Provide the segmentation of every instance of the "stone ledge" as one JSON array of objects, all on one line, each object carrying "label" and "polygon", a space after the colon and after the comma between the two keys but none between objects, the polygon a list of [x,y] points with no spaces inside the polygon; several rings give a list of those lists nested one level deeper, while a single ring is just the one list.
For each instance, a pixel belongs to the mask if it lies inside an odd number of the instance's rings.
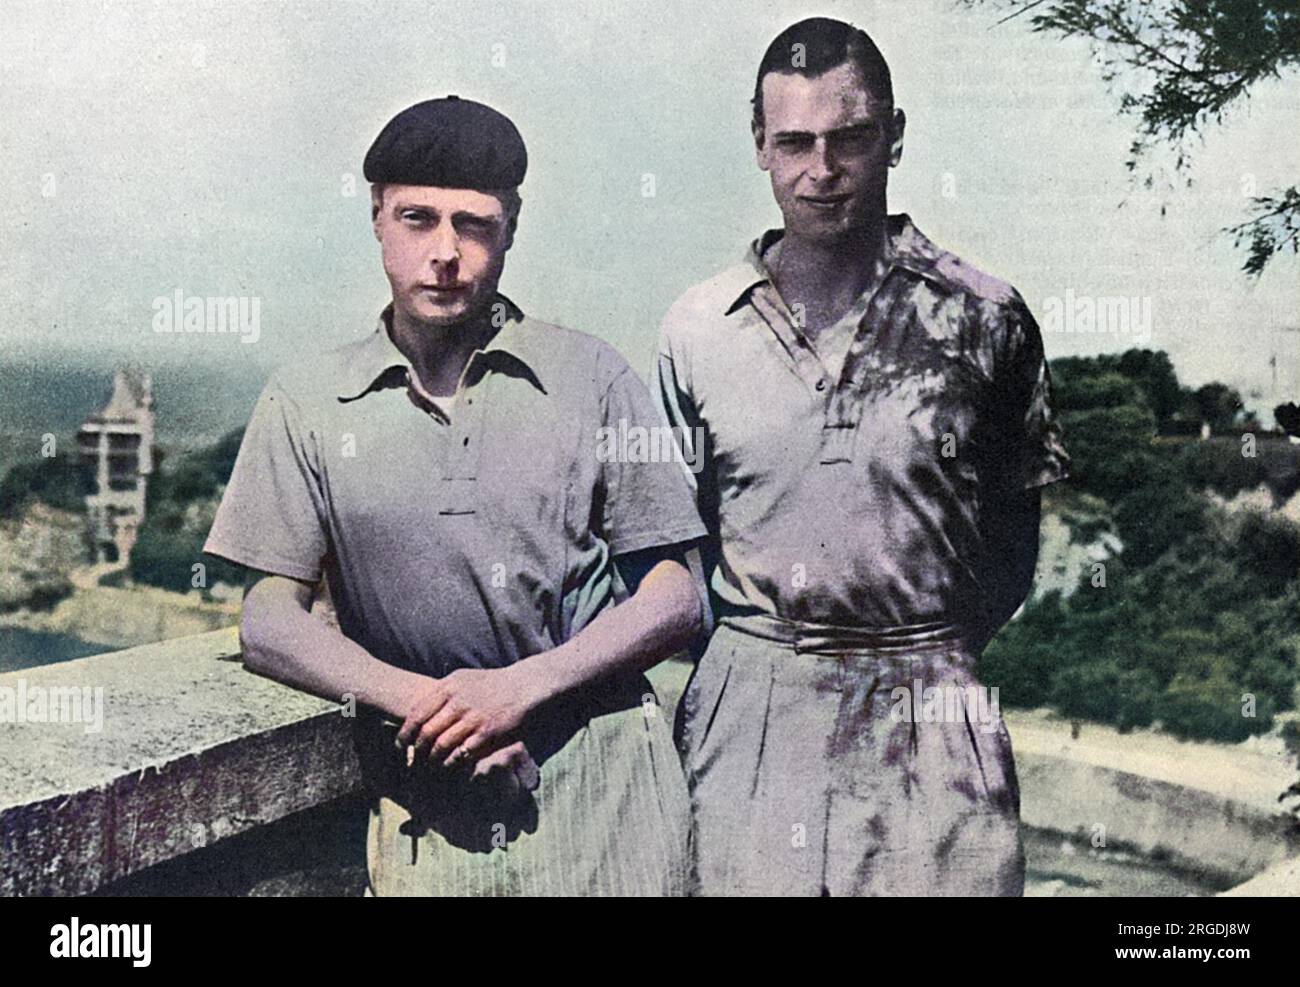
[{"label": "stone ledge", "polygon": [[0,730],[0,895],[85,894],[156,864],[356,792],[360,778],[350,727],[339,707],[248,672],[241,663],[237,629],[231,628],[22,671],[0,674],[0,687],[30,692],[35,688],[102,689],[103,730],[89,733],[82,723],[3,722]]},{"label": "stone ledge", "polygon": [[1024,825],[1085,840],[1091,839],[1097,826],[1103,825],[1107,845],[1126,847],[1151,858],[1228,883],[1242,882],[1295,854],[1296,848],[1288,836],[1289,820],[1281,813],[1220,795],[1113,768],[1106,768],[1058,753],[1048,754],[1016,747],[1016,764],[1021,786],[1021,818]]},{"label": "stone ledge", "polygon": [[[0,689],[102,688],[104,715],[101,732],[87,732],[80,723],[0,722],[0,896],[98,893],[355,894],[365,875],[360,850],[364,816],[357,812],[360,779],[350,724],[337,707],[244,670],[236,629],[228,629],[1,675]],[[1085,836],[1095,820],[1106,820],[1109,840],[1239,881],[1261,875],[1234,893],[1300,894],[1272,788],[1281,775],[1274,769],[1206,775],[1204,761],[1215,752],[1193,744],[1148,763],[1117,743],[1102,751],[1058,736],[1069,724],[1048,729],[1031,715],[1011,711],[1007,717],[1021,777],[1023,822],[1046,831]],[[668,709],[674,705],[689,669],[670,661],[651,673]],[[292,852],[305,839],[320,846]],[[268,852],[275,866],[262,873]]]}]

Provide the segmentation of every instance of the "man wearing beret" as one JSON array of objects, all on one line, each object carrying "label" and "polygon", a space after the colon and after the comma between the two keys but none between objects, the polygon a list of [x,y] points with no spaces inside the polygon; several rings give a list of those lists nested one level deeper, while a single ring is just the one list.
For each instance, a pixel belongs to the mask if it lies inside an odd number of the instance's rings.
[{"label": "man wearing beret", "polygon": [[[452,96],[412,105],[387,124],[366,156],[364,174],[372,184],[372,221],[393,295],[375,330],[359,341],[301,361],[276,373],[257,404],[204,550],[252,569],[240,627],[248,667],[320,696],[361,705],[357,741],[373,791],[367,850],[369,895],[676,894],[685,890],[688,804],[671,732],[642,672],[702,634],[710,617],[693,541],[704,534],[681,462],[620,461],[600,439],[614,430],[654,424],[656,410],[642,382],[612,348],[590,336],[532,320],[496,290],[518,218],[527,155],[520,134],[506,117],[484,105]],[[323,575],[337,612],[337,630],[309,614],[314,588]]]},{"label": "man wearing beret", "polygon": [[1040,487],[1066,477],[1068,461],[1049,405],[1050,381],[1038,327],[1019,293],[933,244],[905,215],[886,212],[887,173],[901,158],[904,125],[885,60],[866,33],[840,21],[816,17],[789,27],[772,42],[758,69],[752,125],[759,167],[768,173],[785,225],[756,239],[743,262],[687,292],[667,314],[661,335],[657,391],[671,422],[705,437],[698,491],[703,516],[718,540],[709,546],[717,628],[682,701],[680,741],[692,796],[698,880],[704,894],[871,895],[1020,895],[1024,877],[1016,769],[995,693],[984,689],[973,668],[981,649],[1029,593],[1037,554]]}]

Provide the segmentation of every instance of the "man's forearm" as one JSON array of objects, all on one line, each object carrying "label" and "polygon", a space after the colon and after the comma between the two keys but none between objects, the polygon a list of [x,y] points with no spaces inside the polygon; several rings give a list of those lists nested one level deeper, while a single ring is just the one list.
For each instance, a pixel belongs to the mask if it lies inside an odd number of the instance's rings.
[{"label": "man's forearm", "polygon": [[629,599],[600,615],[568,642],[519,662],[516,669],[540,703],[612,673],[640,673],[687,646],[701,626],[701,599],[689,571],[677,561],[662,561],[649,572]]},{"label": "man's forearm", "polygon": [[401,721],[416,691],[428,681],[427,677],[386,664],[334,628],[291,603],[246,601],[241,630],[246,665],[260,674],[338,703],[350,694],[362,705],[373,707]]}]

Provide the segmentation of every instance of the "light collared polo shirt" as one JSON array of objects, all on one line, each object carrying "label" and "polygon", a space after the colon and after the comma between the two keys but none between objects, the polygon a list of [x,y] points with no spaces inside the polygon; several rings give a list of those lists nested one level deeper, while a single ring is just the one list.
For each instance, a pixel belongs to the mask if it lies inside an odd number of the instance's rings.
[{"label": "light collared polo shirt", "polygon": [[501,667],[567,640],[617,599],[613,556],[693,540],[705,533],[681,462],[624,456],[601,438],[621,429],[657,426],[658,414],[643,382],[614,349],[592,336],[532,320],[499,295],[508,317],[488,345],[472,354],[447,412],[430,404],[411,385],[415,372],[389,336],[389,309],[369,337],[277,371],[258,400],[204,550],[251,568],[312,582],[326,575],[342,632],[388,663],[438,676],[460,667]]},{"label": "light collared polo shirt", "polygon": [[663,322],[657,368],[657,398],[667,419],[689,439],[701,427],[706,447],[697,486],[702,515],[721,540],[711,586],[725,608],[807,622],[852,627],[971,621],[983,612],[981,516],[1009,492],[1046,485],[1066,477],[1069,463],[1050,405],[1050,378],[1038,327],[1019,293],[937,247],[902,214],[889,217],[882,280],[851,308],[858,325],[838,376],[825,367],[771,280],[762,256],[784,233],[771,230],[752,245],[746,261],[689,290],[671,309]]}]

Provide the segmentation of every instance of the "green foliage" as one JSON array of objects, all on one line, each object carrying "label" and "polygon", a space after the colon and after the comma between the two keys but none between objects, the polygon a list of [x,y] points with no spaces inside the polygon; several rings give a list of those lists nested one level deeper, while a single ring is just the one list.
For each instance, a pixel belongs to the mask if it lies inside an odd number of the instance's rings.
[{"label": "green foliage", "polygon": [[1139,566],[1148,565],[1188,538],[1205,530],[1209,505],[1204,496],[1178,482],[1168,482],[1151,475],[1120,499],[1114,514],[1117,530],[1125,548],[1126,561]]},{"label": "green foliage", "polygon": [[1146,668],[1136,668],[1121,672],[1117,686],[1119,693],[1114,723],[1123,733],[1135,728],[1150,727],[1157,716],[1161,687],[1155,672]]},{"label": "green foliage", "polygon": [[1165,352],[1142,349],[1131,349],[1120,356],[1117,362],[1117,371],[1133,382],[1140,388],[1146,403],[1160,423],[1166,422],[1178,411],[1183,400],[1182,391],[1171,361]]},{"label": "green foliage", "polygon": [[[1135,118],[1137,131],[1126,165],[1135,178],[1144,171],[1143,185],[1153,187],[1159,168],[1149,166],[1152,153],[1161,147],[1173,152],[1174,171],[1189,177],[1190,150],[1209,127],[1220,125],[1232,109],[1245,102],[1258,84],[1292,74],[1300,61],[1300,5],[1294,0],[1163,0],[1157,4],[1116,0],[962,0],[969,5],[983,4],[1005,13],[1000,23],[1024,16],[1032,31],[1090,42],[1101,64],[1102,76],[1117,92],[1119,112]],[[1247,190],[1249,218],[1225,231],[1246,254],[1242,271],[1257,277],[1277,254],[1300,250],[1300,189],[1293,185],[1258,196]],[[1252,171],[1243,160],[1243,173]]]},{"label": "green foliage", "polygon": [[1277,406],[1273,410],[1274,418],[1279,428],[1290,436],[1300,438],[1300,406],[1291,401]]},{"label": "green foliage", "polygon": [[1180,449],[1177,469],[1183,484],[1203,489],[1211,489],[1223,497],[1231,498],[1241,491],[1255,488],[1271,479],[1262,457],[1241,456],[1238,446],[1226,451],[1219,443],[1195,441],[1186,444]]},{"label": "green foliage", "polygon": [[1249,219],[1228,228],[1226,232],[1232,235],[1234,246],[1247,252],[1242,269],[1246,274],[1257,277],[1277,253],[1288,251],[1296,253],[1300,238],[1300,187],[1291,186],[1272,195],[1252,197]]},{"label": "green foliage", "polygon": [[230,432],[212,446],[187,454],[171,467],[158,470],[150,482],[148,497],[150,511],[155,505],[184,504],[215,496],[219,488],[229,480],[243,435],[243,428]]},{"label": "green foliage", "polygon": [[1262,596],[1271,597],[1281,594],[1300,572],[1300,528],[1285,520],[1247,510],[1237,527],[1238,542],[1236,549],[1243,570]]},{"label": "green foliage", "polygon": [[[1116,370],[1104,370],[1102,361],[1086,360],[1082,358],[1066,358],[1052,363],[1053,387],[1053,403],[1056,411],[1063,412],[1113,408],[1117,406],[1147,406],[1145,393],[1137,382]],[[1067,369],[1067,364],[1075,364]]]},{"label": "green foliage", "polygon": [[1230,430],[1236,423],[1238,416],[1242,411],[1244,406],[1240,395],[1235,389],[1218,382],[1211,382],[1197,389],[1194,393],[1195,400],[1198,411],[1203,420],[1207,422],[1215,432]]},{"label": "green foliage", "polygon": [[1274,720],[1274,703],[1267,697],[1260,699],[1252,717],[1243,715],[1243,692],[1227,675],[1201,678],[1179,675],[1157,699],[1155,712],[1164,729],[1183,739],[1213,739],[1225,742],[1240,742],[1250,736],[1270,730]]},{"label": "green foliage", "polygon": [[93,490],[93,479],[76,454],[61,451],[56,456],[17,463],[8,470],[0,484],[0,517],[17,518],[26,505],[35,501],[62,510],[80,512],[84,510],[84,499]]},{"label": "green foliage", "polygon": [[179,592],[187,592],[191,589],[192,565],[203,560],[201,554],[202,536],[165,524],[162,519],[151,516],[141,529],[130,556],[130,569],[133,580]]},{"label": "green foliage", "polygon": [[1282,736],[1287,748],[1290,753],[1300,759],[1300,721],[1291,720],[1285,723],[1282,729]]},{"label": "green foliage", "polygon": [[217,580],[238,585],[244,580],[241,568],[202,553],[202,547],[213,518],[220,491],[229,478],[244,431],[236,429],[213,446],[188,454],[166,469],[156,473],[149,486],[146,518],[131,554],[130,567],[132,578],[140,582],[180,592],[187,592],[194,588],[194,565],[204,565],[204,584],[209,587]]},{"label": "green foliage", "polygon": [[1113,722],[1117,717],[1120,694],[1119,685],[1119,670],[1114,662],[1102,659],[1063,667],[1052,678],[1051,702],[1063,715],[1103,722]]},{"label": "green foliage", "polygon": [[[1279,595],[1265,596],[1268,585],[1247,572],[1255,546],[1240,537],[1243,527],[1261,531],[1265,527],[1245,516],[1189,537],[1154,564],[1138,568],[1127,567],[1128,553],[1107,564],[1107,587],[1093,587],[1085,578],[1067,602],[1052,593],[1033,603],[992,641],[980,661],[980,675],[987,683],[999,685],[1001,702],[1009,706],[1052,706],[1065,715],[1109,723],[1125,729],[1157,722],[1180,737],[1234,742],[1271,728],[1275,712],[1293,707],[1300,646],[1300,582],[1294,573]],[[1243,696],[1255,696],[1255,716],[1243,716]]]},{"label": "green foliage", "polygon": [[[140,531],[130,556],[130,569],[133,580],[178,592],[189,592],[194,586],[195,564],[203,564],[203,585],[210,588],[217,580],[237,585],[242,584],[243,576],[240,567],[203,554],[202,549],[208,527],[187,517],[185,512],[172,507],[165,507],[151,516]],[[206,510],[207,519],[210,523],[211,512]]]},{"label": "green foliage", "polygon": [[74,591],[68,573],[76,566],[85,562],[87,550],[83,516],[37,504],[26,507],[18,519],[0,523],[0,612],[24,608],[45,610]]},{"label": "green foliage", "polygon": [[1052,677],[1062,664],[1054,639],[1065,612],[1058,592],[1051,592],[1027,609],[1020,619],[1010,624],[988,644],[980,660],[979,669],[980,678],[987,686],[999,688],[1000,700],[1011,705],[1033,707],[1047,704],[1050,698]]},{"label": "green foliage", "polygon": [[1153,447],[1151,441],[1155,433],[1155,421],[1150,411],[1143,405],[1123,404],[1113,407],[1099,407],[1061,413],[1059,417],[1071,457],[1071,481],[1084,491],[1112,502],[1153,474]]},{"label": "green foliage", "polygon": [[1293,708],[1300,661],[1300,528],[1278,516],[1248,511],[1227,514],[1213,507],[1203,492],[1208,487],[1227,497],[1264,480],[1260,459],[1247,459],[1224,443],[1152,439],[1157,405],[1172,415],[1197,396],[1220,415],[1234,408],[1236,393],[1218,384],[1187,392],[1165,368],[1166,360],[1136,349],[1119,357],[1077,358],[1053,362],[1053,378],[1061,381],[1061,418],[1073,464],[1069,503],[1056,499],[1056,510],[1068,517],[1086,503],[1088,516],[1108,513],[1124,548],[1105,564],[1105,586],[1094,586],[1086,571],[1068,600],[1053,591],[1034,601],[988,645],[980,661],[980,675],[1008,706],[1052,706],[1064,715],[1114,724],[1122,730],[1158,723],[1179,737],[1235,742],[1270,728],[1277,712]]}]

